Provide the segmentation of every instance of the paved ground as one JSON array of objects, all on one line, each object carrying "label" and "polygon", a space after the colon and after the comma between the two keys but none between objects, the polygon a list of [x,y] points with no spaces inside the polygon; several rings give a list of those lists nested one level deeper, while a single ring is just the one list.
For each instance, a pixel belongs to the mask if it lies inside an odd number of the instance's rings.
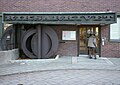
[{"label": "paved ground", "polygon": [[95,70],[58,70],[54,71],[49,71],[37,72],[25,73],[12,75],[6,76],[0,76],[0,85],[120,85],[120,71],[111,71]]},{"label": "paved ground", "polygon": [[43,60],[18,60],[12,61],[6,64],[0,65],[0,85],[21,85],[19,84],[28,85],[120,85],[120,58],[98,58],[97,60],[93,59],[88,59],[90,58],[82,56],[78,57],[75,57],[65,56],[57,59]]},{"label": "paved ground", "polygon": [[113,70],[120,71],[120,58],[115,59],[99,58],[97,60],[93,59],[90,59],[86,57],[69,57],[65,56],[63,57],[62,57],[58,59],[42,60],[44,59],[40,60],[42,59],[38,60],[19,60],[11,61],[10,63],[6,64],[0,65],[0,75],[6,75],[19,73],[28,72],[41,71],[54,70],[58,70],[73,69],[78,69],[82,70],[80,69],[87,70]]}]

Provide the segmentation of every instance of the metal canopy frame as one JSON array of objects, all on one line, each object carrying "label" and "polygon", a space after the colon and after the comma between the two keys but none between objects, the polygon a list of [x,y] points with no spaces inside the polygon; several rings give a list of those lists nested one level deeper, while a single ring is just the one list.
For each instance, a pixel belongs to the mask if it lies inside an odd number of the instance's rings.
[{"label": "metal canopy frame", "polygon": [[115,12],[3,12],[3,22],[7,23],[18,24],[75,24],[79,25],[83,24],[81,25],[90,24],[107,24],[116,23],[116,20],[117,16]]}]

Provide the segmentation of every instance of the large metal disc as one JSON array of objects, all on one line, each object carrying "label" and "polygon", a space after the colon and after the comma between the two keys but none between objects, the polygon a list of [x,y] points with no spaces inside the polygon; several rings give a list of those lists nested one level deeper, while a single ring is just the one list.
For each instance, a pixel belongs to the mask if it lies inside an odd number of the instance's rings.
[{"label": "large metal disc", "polygon": [[22,48],[23,52],[29,57],[32,58],[36,58],[38,57],[34,55],[32,51],[31,53],[29,49],[28,51],[27,44],[28,43],[26,43],[29,37],[33,36],[36,32],[36,30],[35,29],[31,29],[27,31],[26,32],[23,38],[22,43]]},{"label": "large metal disc", "polygon": [[[48,26],[43,26],[42,29],[42,49],[41,47],[42,54],[41,58],[49,58],[54,55],[58,47],[58,39],[57,35],[53,29]],[[35,34],[32,39],[31,43],[31,47],[34,54],[37,55],[38,53],[36,52],[38,52],[37,48],[38,50],[38,41],[37,43],[38,36],[39,35]]]},{"label": "large metal disc", "polygon": [[[57,50],[58,46],[58,37],[55,31],[49,26],[43,26],[43,30],[42,35],[43,35],[42,40],[42,52],[43,50],[42,54],[42,58],[48,58],[54,55]],[[45,39],[50,39],[49,42],[50,42],[49,45],[51,45],[47,48],[46,41],[48,41]],[[47,49],[47,50],[46,52],[46,47]]]},{"label": "large metal disc", "polygon": [[[29,29],[24,35],[22,42],[22,47],[23,51],[28,57],[33,58],[49,58],[54,55],[58,47],[58,37],[56,33],[51,27],[47,26],[42,26],[42,30],[38,32],[37,33],[37,29],[39,29],[39,27],[36,29]],[[40,56],[38,56],[38,52],[41,52]],[[38,33],[41,32],[40,34],[42,34],[38,36]],[[39,50],[38,47],[38,46],[41,46]],[[41,38],[42,39],[37,39],[39,38],[37,37]],[[40,40],[39,44],[38,42]],[[42,37],[39,37],[40,36]],[[29,39],[30,38],[32,39]],[[28,44],[30,45],[27,45]],[[40,44],[42,45],[39,45]],[[29,50],[30,49],[32,50]]]}]

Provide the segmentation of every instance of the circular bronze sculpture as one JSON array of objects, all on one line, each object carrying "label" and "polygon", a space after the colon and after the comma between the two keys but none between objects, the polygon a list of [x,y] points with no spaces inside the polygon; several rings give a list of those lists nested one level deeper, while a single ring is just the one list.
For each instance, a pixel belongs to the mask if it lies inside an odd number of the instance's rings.
[{"label": "circular bronze sculpture", "polygon": [[[21,25],[23,28],[19,28],[19,31],[17,26],[14,26],[15,28],[13,29],[13,26],[9,26],[3,35],[1,39],[1,44],[2,44],[1,46],[2,50],[8,50],[16,48],[18,48],[28,57],[33,59],[42,58],[49,58],[55,55],[56,50],[57,52],[58,44],[58,37],[56,33],[50,26],[42,25],[43,26],[39,25]],[[16,35],[15,36],[15,31],[13,30],[18,30],[17,31]],[[18,26],[20,27],[20,25]],[[16,44],[15,42],[16,40]]]},{"label": "circular bronze sculpture", "polygon": [[[47,26],[42,26],[42,30],[41,28],[37,27],[37,29],[32,29],[32,28],[27,31],[26,32],[23,37],[22,44],[22,49],[23,51],[28,57],[33,58],[49,58],[54,55],[58,47],[58,38],[56,33],[51,27]],[[30,36],[31,38],[30,42],[28,42],[28,39]],[[30,48],[27,47],[27,44],[30,43]],[[38,32],[39,28],[40,30],[40,31],[39,30]],[[40,32],[40,35],[39,34],[39,33]]]}]

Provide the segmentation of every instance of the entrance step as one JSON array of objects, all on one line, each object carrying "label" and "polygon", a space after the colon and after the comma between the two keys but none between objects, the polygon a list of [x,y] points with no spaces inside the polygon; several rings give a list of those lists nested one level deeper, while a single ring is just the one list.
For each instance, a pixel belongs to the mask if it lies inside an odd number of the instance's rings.
[{"label": "entrance step", "polygon": [[[88,57],[90,56],[88,55],[79,55],[79,57],[89,58]],[[99,58],[99,55],[96,55],[96,58]]]}]

